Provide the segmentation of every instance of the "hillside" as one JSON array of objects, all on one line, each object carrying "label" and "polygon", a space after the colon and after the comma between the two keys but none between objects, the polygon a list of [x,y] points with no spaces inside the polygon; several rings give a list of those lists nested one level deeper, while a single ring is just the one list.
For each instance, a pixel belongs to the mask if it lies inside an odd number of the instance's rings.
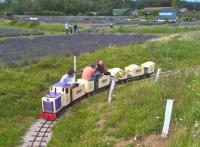
[{"label": "hillside", "polygon": [[[49,146],[56,146],[65,145],[76,146],[89,145],[110,146],[118,143],[122,140],[129,140],[136,136],[148,137],[151,134],[160,133],[163,121],[163,116],[166,99],[171,98],[175,99],[175,106],[173,111],[172,128],[177,127],[172,142],[172,146],[183,145],[187,146],[191,145],[196,146],[200,145],[198,135],[194,138],[192,133],[194,124],[200,121],[199,113],[200,109],[198,102],[200,98],[199,91],[199,76],[192,74],[186,75],[184,74],[180,76],[161,80],[158,84],[151,81],[145,81],[136,84],[132,83],[122,87],[118,87],[114,95],[113,102],[110,106],[106,104],[107,93],[105,93],[91,98],[80,103],[71,109],[64,119],[61,120],[53,129],[54,134],[51,142]],[[60,78],[72,64],[72,57],[66,56],[60,56],[62,57],[50,58],[24,64],[16,67],[4,67],[0,68],[0,78],[1,82],[0,87],[0,146],[13,146],[21,143],[22,137],[30,126],[38,117],[38,115],[41,110],[41,98],[48,90],[49,86],[60,79]],[[200,64],[199,55],[200,57],[199,45],[200,31],[181,33],[179,36],[167,41],[157,42],[151,42],[132,44],[121,47],[112,47],[92,53],[85,53],[78,56],[78,61],[79,77],[82,72],[79,70],[101,58],[104,59],[108,68],[115,67],[123,67],[133,63],[140,64],[149,60],[156,62],[156,68],[161,67],[163,71],[179,69],[180,68],[194,67]],[[108,136],[108,141],[105,140]]]}]

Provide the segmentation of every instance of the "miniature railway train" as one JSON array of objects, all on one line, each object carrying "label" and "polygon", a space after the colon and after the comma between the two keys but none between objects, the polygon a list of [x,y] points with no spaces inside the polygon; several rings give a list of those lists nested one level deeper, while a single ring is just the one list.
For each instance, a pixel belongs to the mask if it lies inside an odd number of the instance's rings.
[{"label": "miniature railway train", "polygon": [[[43,97],[42,98],[42,111],[40,114],[40,118],[47,120],[51,120],[52,121],[57,119],[57,116],[60,111],[65,107],[69,105],[73,102],[83,97],[88,94],[92,93],[95,91],[94,86],[94,81],[89,81],[82,79],[78,79],[75,85],[77,85],[75,87],[71,88],[71,86],[66,83],[62,82],[55,83],[55,84],[50,87],[50,93]],[[98,82],[98,90],[104,89],[106,87],[110,86],[111,80],[111,78],[115,79],[115,81],[119,83],[122,82],[127,82],[128,80],[140,78],[144,78],[148,77],[152,74],[154,73],[155,67],[155,63],[151,61],[149,61],[144,63],[139,66],[135,64],[132,64],[128,66],[123,70],[119,68],[112,68],[107,71],[111,74],[106,74],[99,78],[97,84]]]}]

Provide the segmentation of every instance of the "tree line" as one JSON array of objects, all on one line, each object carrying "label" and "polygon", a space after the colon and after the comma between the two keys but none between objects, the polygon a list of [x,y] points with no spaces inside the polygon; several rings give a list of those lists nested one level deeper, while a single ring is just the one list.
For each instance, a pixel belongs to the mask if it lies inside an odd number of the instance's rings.
[{"label": "tree line", "polygon": [[[183,7],[187,7],[191,9],[194,9],[193,3],[189,2],[184,2],[180,0],[5,0],[5,3],[1,4],[1,11],[5,11],[10,12],[14,14],[24,14],[45,15],[89,15],[94,14],[93,12],[98,15],[112,15],[112,10],[118,8],[118,9],[125,8],[132,9],[130,10],[138,9],[138,10],[148,6],[148,7],[159,6],[165,7],[166,6],[173,6],[174,8]],[[195,7],[196,11],[200,9],[200,4],[198,3]]]}]

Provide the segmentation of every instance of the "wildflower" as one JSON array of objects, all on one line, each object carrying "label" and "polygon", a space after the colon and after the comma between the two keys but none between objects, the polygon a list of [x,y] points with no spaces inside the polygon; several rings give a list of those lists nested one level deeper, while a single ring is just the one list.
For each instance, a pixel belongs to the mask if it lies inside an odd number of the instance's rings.
[{"label": "wildflower", "polygon": [[178,119],[181,121],[183,121],[183,119],[181,118]]}]

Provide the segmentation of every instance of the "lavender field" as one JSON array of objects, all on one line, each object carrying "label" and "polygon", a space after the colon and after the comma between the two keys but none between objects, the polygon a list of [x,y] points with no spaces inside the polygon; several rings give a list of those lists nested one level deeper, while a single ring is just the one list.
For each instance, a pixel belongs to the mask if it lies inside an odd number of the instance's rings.
[{"label": "lavender field", "polygon": [[44,33],[40,31],[36,30],[29,30],[31,31],[24,30],[12,29],[8,28],[10,29],[4,28],[0,28],[0,37],[9,37],[22,36],[37,35],[43,35]]},{"label": "lavender field", "polygon": [[0,64],[17,64],[22,63],[25,61],[31,61],[40,59],[49,56],[55,56],[73,54],[77,54],[85,52],[89,52],[108,47],[113,45],[118,46],[122,46],[131,43],[136,43],[143,42],[149,39],[155,38],[155,36],[132,35],[115,35],[95,34],[77,34],[79,35],[59,36],[39,36],[32,38],[34,39],[26,38],[12,38],[4,40],[0,40]]}]

